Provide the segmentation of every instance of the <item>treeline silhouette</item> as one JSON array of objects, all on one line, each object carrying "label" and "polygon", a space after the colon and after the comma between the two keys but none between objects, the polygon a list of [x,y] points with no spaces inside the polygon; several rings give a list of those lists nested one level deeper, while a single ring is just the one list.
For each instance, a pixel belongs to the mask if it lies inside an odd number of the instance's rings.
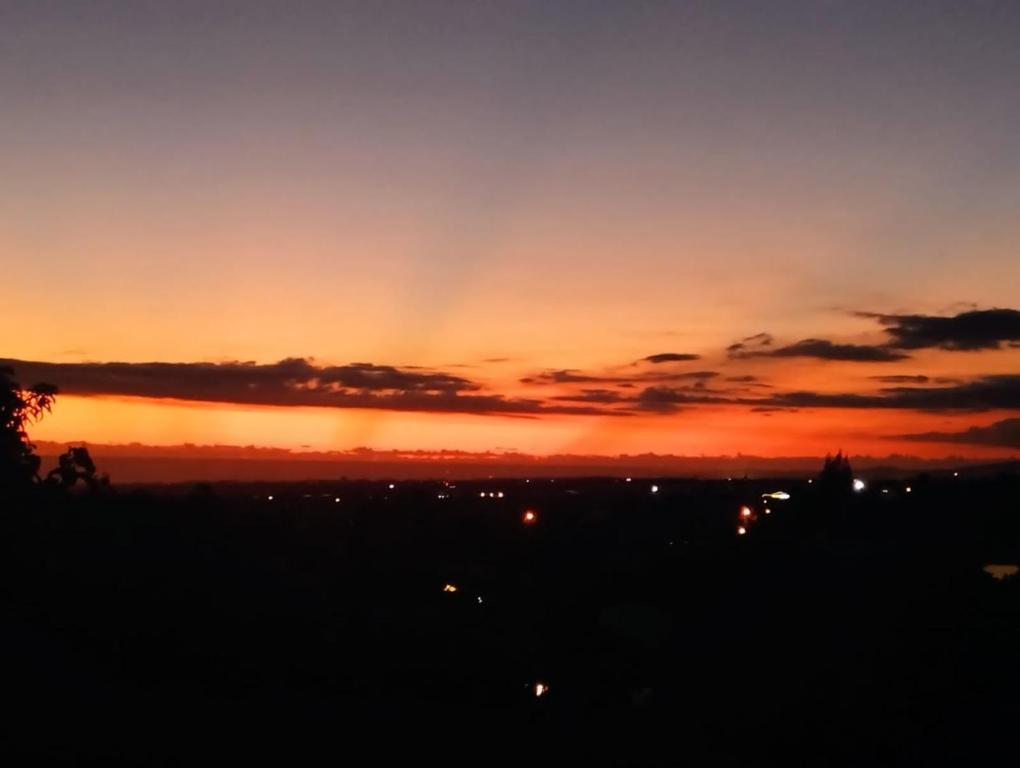
[{"label": "treeline silhouette", "polygon": [[[293,761],[310,753],[363,763],[355,744],[369,740],[371,763],[403,750],[420,762],[465,756],[473,764],[512,762],[627,765],[724,764],[891,765],[969,764],[1011,745],[1020,638],[1020,577],[992,578],[985,565],[1020,563],[1020,481],[1015,475],[975,478],[932,475],[852,490],[853,470],[840,454],[813,481],[600,479],[467,482],[328,482],[285,485],[235,484],[124,490],[99,481],[87,452],[74,452],[45,478],[34,460],[25,427],[53,404],[53,388],[19,389],[8,377],[3,409],[2,617],[11,749],[34,758],[178,763],[217,753],[232,762],[254,757]],[[300,739],[280,736],[296,720],[304,725]],[[782,489],[789,499],[762,496]]]}]

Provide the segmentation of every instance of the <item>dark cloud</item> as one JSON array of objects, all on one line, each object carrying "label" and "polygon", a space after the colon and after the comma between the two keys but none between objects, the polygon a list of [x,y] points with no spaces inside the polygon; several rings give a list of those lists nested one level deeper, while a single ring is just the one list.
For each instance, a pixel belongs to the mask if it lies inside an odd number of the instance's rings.
[{"label": "dark cloud", "polygon": [[994,308],[993,309],[965,311],[953,316],[944,316],[865,313],[856,313],[860,316],[876,319],[885,327],[885,333],[889,336],[888,347],[900,349],[939,348],[949,350],[976,351],[1001,348],[1004,343],[1015,343],[1020,341],[1020,311],[1014,309]]},{"label": "dark cloud", "polygon": [[881,346],[838,344],[822,339],[809,338],[790,345],[773,350],[738,353],[736,357],[775,357],[780,358],[803,357],[830,360],[865,362],[894,362],[908,358],[907,354]]},{"label": "dark cloud", "polygon": [[551,413],[592,415],[612,412],[590,407],[547,404],[540,400],[479,393],[480,385],[462,377],[443,372],[361,363],[321,367],[304,358],[289,358],[269,365],[250,362],[207,363],[53,363],[10,360],[0,362],[13,368],[22,379],[55,383],[63,393],[83,396],[114,395],[260,405],[334,407],[519,415]]},{"label": "dark cloud", "polygon": [[871,379],[884,383],[897,384],[921,384],[929,382],[929,377],[924,375],[885,375],[883,376],[872,376]]},{"label": "dark cloud", "polygon": [[763,401],[743,401],[749,404],[801,407],[888,408],[923,410],[959,410],[1020,409],[1020,375],[991,375],[961,384],[939,387],[885,387],[876,394],[793,392],[773,395]]},{"label": "dark cloud", "polygon": [[550,399],[557,401],[608,404],[629,402],[634,399],[613,390],[601,389],[582,389],[579,393],[557,396]]},{"label": "dark cloud", "polygon": [[522,378],[520,383],[539,384],[586,383],[595,383],[607,381],[607,379],[597,376],[587,375],[575,369],[561,369],[559,370],[548,370],[534,376]]},{"label": "dark cloud", "polygon": [[549,370],[520,379],[520,383],[553,385],[566,384],[599,384],[606,385],[613,384],[621,386],[655,382],[676,382],[692,380],[708,380],[720,375],[718,371],[704,370],[683,372],[651,371],[625,376],[590,374],[574,369],[562,369],[558,370]]},{"label": "dark cloud", "polygon": [[898,439],[923,442],[956,443],[993,446],[999,446],[1020,449],[1020,418],[1011,418],[995,422],[987,426],[975,426],[960,432],[933,432],[914,434],[899,435]]},{"label": "dark cloud", "polygon": [[637,400],[638,405],[642,410],[660,413],[672,413],[678,411],[681,404],[690,402],[689,396],[667,387],[648,387],[639,394]]},{"label": "dark cloud", "polygon": [[696,354],[678,353],[659,353],[642,358],[643,361],[655,364],[671,362],[681,362],[698,360],[701,356]]},{"label": "dark cloud", "polygon": [[682,388],[659,386],[646,387],[637,397],[634,401],[640,410],[661,413],[674,413],[683,405],[706,404],[721,404],[737,402],[718,395],[707,390],[703,391],[695,385],[694,387]]}]

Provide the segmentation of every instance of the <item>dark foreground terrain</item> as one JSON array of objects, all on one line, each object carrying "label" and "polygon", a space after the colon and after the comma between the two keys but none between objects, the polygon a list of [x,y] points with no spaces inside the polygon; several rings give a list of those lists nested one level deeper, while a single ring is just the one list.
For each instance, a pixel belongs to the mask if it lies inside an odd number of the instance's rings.
[{"label": "dark foreground terrain", "polygon": [[[116,488],[78,494],[48,488],[7,503],[0,516],[2,675],[5,750],[42,762],[165,764],[338,761],[356,765],[390,764],[399,752],[413,764],[822,765],[1014,764],[1020,644],[1020,577],[988,566],[1020,563],[1020,480],[1015,476],[973,478],[948,475],[873,483],[860,493],[800,481],[558,480],[467,482],[360,482],[149,489]],[[762,494],[780,490],[792,498],[764,500]]]}]

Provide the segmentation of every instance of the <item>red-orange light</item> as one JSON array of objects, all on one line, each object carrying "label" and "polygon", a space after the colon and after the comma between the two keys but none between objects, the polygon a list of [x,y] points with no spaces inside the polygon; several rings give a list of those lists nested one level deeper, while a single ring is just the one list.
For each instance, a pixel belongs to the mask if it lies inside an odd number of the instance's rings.
[{"label": "red-orange light", "polygon": [[522,520],[524,524],[534,524],[537,520],[537,516],[535,512],[531,510],[527,510],[523,513]]}]

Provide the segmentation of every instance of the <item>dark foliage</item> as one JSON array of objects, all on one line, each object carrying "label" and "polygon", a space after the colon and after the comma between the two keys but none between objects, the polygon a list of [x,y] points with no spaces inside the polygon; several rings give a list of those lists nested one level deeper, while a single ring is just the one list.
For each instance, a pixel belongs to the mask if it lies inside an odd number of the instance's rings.
[{"label": "dark foliage", "polygon": [[0,496],[22,493],[33,483],[38,481],[39,459],[33,452],[34,448],[27,435],[28,425],[50,411],[57,389],[50,385],[39,383],[24,390],[13,378],[13,371],[6,367],[0,367]]}]

